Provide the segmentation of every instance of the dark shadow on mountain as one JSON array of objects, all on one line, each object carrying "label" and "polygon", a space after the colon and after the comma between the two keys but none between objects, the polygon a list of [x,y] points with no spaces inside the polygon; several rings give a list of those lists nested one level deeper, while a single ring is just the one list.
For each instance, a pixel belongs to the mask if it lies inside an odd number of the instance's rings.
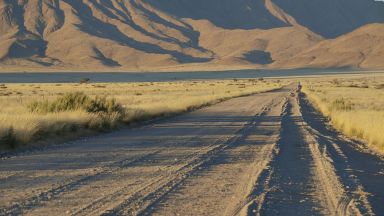
[{"label": "dark shadow on mountain", "polygon": [[92,11],[88,6],[83,3],[73,0],[65,0],[66,3],[70,5],[75,9],[77,14],[82,22],[74,25],[80,30],[94,36],[101,38],[112,40],[122,45],[131,47],[138,50],[149,53],[162,54],[167,54],[172,56],[177,62],[182,63],[189,63],[206,62],[211,60],[211,58],[205,58],[195,57],[176,51],[172,50],[168,50],[154,44],[143,42],[138,41],[122,33],[117,27],[107,23],[103,22],[92,15]]},{"label": "dark shadow on mountain", "polygon": [[113,67],[117,67],[121,66],[120,64],[112,59],[106,57],[99,49],[95,48],[93,48],[94,51],[96,55],[96,57],[93,57],[98,60],[104,65]]},{"label": "dark shadow on mountain", "polygon": [[[178,45],[183,48],[187,48],[191,47],[203,52],[207,52],[207,50],[199,46],[198,43],[199,33],[195,31],[189,26],[180,26],[167,21],[163,19],[156,14],[146,9],[142,5],[132,1],[131,3],[133,7],[137,10],[142,12],[146,17],[151,19],[154,22],[156,22],[170,28],[175,29],[180,32],[187,37],[191,41],[185,42],[181,41],[173,37],[160,32],[161,36],[148,31],[144,28],[136,24],[132,19],[131,14],[129,10],[123,2],[116,2],[121,9],[114,7],[110,0],[107,0],[102,2],[98,2],[94,0],[89,1],[98,9],[108,16],[113,19],[119,20],[124,23],[130,26],[137,31],[138,31],[145,35],[165,42],[174,43]],[[116,12],[120,17],[117,16],[109,11],[110,10]]]},{"label": "dark shadow on mountain", "polygon": [[[192,26],[180,20],[180,22],[184,24],[184,26],[177,25],[162,18],[155,13],[147,9],[141,4],[139,4],[135,1],[131,1],[131,4],[138,10],[142,11],[145,15],[146,16],[153,21],[168,27],[171,28],[175,29],[190,39],[189,43],[185,43],[181,42],[181,46],[186,48],[187,47],[192,47],[199,50],[200,51],[205,52],[209,51],[204,48],[199,46],[199,41],[200,33],[197,31],[193,30]],[[173,40],[179,41],[176,38],[170,37]]]},{"label": "dark shadow on mountain", "polygon": [[9,52],[9,57],[14,58],[23,58],[30,57],[34,56],[45,57],[45,53],[47,45],[47,42],[33,36],[27,34],[27,35],[20,33],[17,36],[18,40],[11,45]]},{"label": "dark shadow on mountain", "polygon": [[268,29],[289,26],[289,24],[283,22],[270,13],[265,6],[264,0],[240,0],[236,1],[232,0],[168,0],[144,0],[159,9],[167,13],[180,18],[189,18],[197,20],[200,19],[204,19],[208,20],[217,26],[227,29]]},{"label": "dark shadow on mountain", "polygon": [[[39,17],[50,10],[54,11],[55,15],[50,18],[57,22],[56,26],[53,28],[56,30],[60,29],[63,26],[64,22],[64,13],[60,8],[58,0],[51,0],[51,2],[50,3],[42,1],[34,1],[37,2],[37,7],[34,9],[36,10]],[[47,26],[47,24],[44,18],[32,18],[32,20],[34,19],[35,23],[34,25],[36,32],[33,32],[36,34],[40,36],[40,37],[44,37],[44,32]],[[48,10],[43,8],[48,7]],[[31,19],[29,16],[27,19]],[[26,12],[23,12],[23,16],[24,14]]]},{"label": "dark shadow on mountain", "polygon": [[244,55],[243,59],[249,62],[256,64],[260,64],[264,65],[273,63],[274,62],[271,56],[271,53],[259,50],[255,50],[244,54],[243,57]]},{"label": "dark shadow on mountain", "polygon": [[9,17],[12,17],[11,23],[15,23],[18,26],[19,32],[25,32],[26,30],[24,23],[24,9],[16,2],[18,1],[8,0],[4,0],[4,7],[7,8],[7,12]]},{"label": "dark shadow on mountain", "polygon": [[53,4],[47,4],[47,6],[51,8],[51,10],[55,11],[56,19],[56,21],[58,21],[57,25],[55,26],[55,30],[53,31],[57,31],[62,28],[63,24],[64,26],[65,16],[64,12],[60,7],[60,0],[53,0],[52,3]]},{"label": "dark shadow on mountain", "polygon": [[327,38],[333,38],[352,31],[361,26],[371,23],[384,23],[384,3],[380,2],[376,2],[373,0],[310,0],[312,1],[304,0],[273,0],[273,2],[287,13],[295,18],[298,23],[308,28],[312,31],[321,35]]},{"label": "dark shadow on mountain", "polygon": [[27,60],[34,63],[47,67],[49,67],[53,65],[53,64],[49,62],[45,62],[37,58],[28,58]]},{"label": "dark shadow on mountain", "polygon": [[[13,17],[13,22],[17,25],[18,31],[15,36],[16,36],[17,40],[11,45],[8,56],[12,58],[25,58],[35,56],[42,57],[46,57],[47,42],[39,35],[29,31],[25,26],[24,8],[15,1],[6,0],[4,2],[6,6],[4,7],[9,7],[8,13],[12,13],[9,17]],[[57,14],[59,18],[63,20],[64,15],[62,11],[60,13],[60,9],[56,8],[52,9],[57,10]],[[44,27],[37,27],[37,29],[40,33],[44,32]],[[40,63],[45,66],[46,66],[46,63]]]}]

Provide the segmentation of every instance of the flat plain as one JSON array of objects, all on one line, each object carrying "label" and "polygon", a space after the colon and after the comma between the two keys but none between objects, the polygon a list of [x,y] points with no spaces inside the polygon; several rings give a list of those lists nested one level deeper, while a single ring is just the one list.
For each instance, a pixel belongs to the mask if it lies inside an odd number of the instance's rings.
[{"label": "flat plain", "polygon": [[[226,86],[222,92],[225,96],[229,88],[240,89],[255,82],[260,88],[249,87],[249,92],[238,92],[231,96],[246,94],[246,96],[232,98],[183,114],[160,119],[130,128],[123,128],[114,132],[93,136],[64,144],[33,150],[16,152],[3,156],[0,165],[0,215],[49,215],[53,214],[60,215],[295,215],[299,212],[303,215],[380,215],[384,213],[383,202],[384,161],[380,155],[375,153],[369,139],[355,139],[332,126],[334,116],[321,113],[321,106],[340,97],[347,101],[354,100],[354,109],[343,110],[350,112],[360,111],[358,98],[368,92],[381,99],[379,88],[382,78],[360,77],[353,78],[338,77],[329,79],[308,78],[302,81],[305,94],[296,92],[298,84],[295,80],[268,81],[237,80],[194,83],[204,89],[200,92],[192,91],[199,98],[211,91],[220,92],[213,86]],[[122,91],[122,86],[127,85],[136,92],[140,85],[142,95],[132,96],[132,92],[114,95],[124,106],[133,100],[143,100],[135,106],[145,109],[146,90],[156,87],[135,84],[109,84],[116,87],[116,91]],[[192,98],[184,88],[192,89],[190,83],[186,88],[184,83],[162,83],[167,86],[176,85],[179,93],[177,97]],[[88,94],[107,91],[91,85],[79,85]],[[315,103],[314,99],[324,92],[330,92],[326,101],[320,100],[325,104]],[[343,87],[351,82],[356,85],[368,84],[368,88]],[[170,94],[165,94],[161,101],[171,105]],[[58,89],[62,87],[47,84],[47,88]],[[351,88],[348,92],[333,90]],[[150,104],[154,104],[153,99],[146,97]],[[53,93],[51,100],[60,96]],[[255,90],[260,92],[251,95]]]}]

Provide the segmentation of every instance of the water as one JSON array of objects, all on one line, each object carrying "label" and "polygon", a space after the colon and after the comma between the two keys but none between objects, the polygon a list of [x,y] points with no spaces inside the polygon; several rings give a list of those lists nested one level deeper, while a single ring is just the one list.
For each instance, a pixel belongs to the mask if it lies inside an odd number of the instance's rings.
[{"label": "water", "polygon": [[[324,75],[356,74],[364,74],[375,73],[371,71],[356,70],[336,69],[332,70],[324,69],[297,69],[293,70],[240,70],[234,71],[188,72],[109,72],[99,72],[95,73],[89,72],[71,72],[27,73],[0,73],[0,83],[76,83],[85,78],[89,78],[91,82],[156,82],[182,80],[220,79],[247,79],[265,77],[263,78],[282,77]],[[374,72],[377,73],[384,73],[382,72]]]}]

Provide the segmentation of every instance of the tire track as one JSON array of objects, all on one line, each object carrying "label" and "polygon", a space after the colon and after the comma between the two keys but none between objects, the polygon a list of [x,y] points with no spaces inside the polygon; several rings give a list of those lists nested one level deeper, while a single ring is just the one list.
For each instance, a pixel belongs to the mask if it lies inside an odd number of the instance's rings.
[{"label": "tire track", "polygon": [[197,156],[191,160],[184,166],[174,171],[166,178],[161,179],[151,184],[151,187],[146,187],[132,195],[128,197],[125,201],[109,211],[106,212],[102,215],[150,215],[152,211],[152,207],[161,201],[168,194],[176,188],[195,172],[204,168],[207,163],[212,160],[220,153],[239,142],[242,139],[247,136],[249,132],[257,125],[257,119],[264,114],[276,103],[273,99],[269,104],[263,107],[261,111],[257,114],[241,129],[233,136],[227,139],[224,143],[216,145],[213,149],[203,154]]},{"label": "tire track", "polygon": [[336,173],[332,158],[328,156],[327,147],[321,144],[318,137],[314,132],[314,129],[310,127],[303,117],[303,107],[301,103],[301,93],[296,98],[295,103],[298,105],[300,118],[302,119],[302,126],[301,128],[308,144],[311,155],[314,162],[314,169],[316,182],[322,189],[317,191],[320,193],[325,206],[327,209],[329,215],[341,216],[356,215],[363,215],[359,210],[355,204],[355,194],[349,192],[349,191],[345,189],[350,187],[343,185],[343,183]]},{"label": "tire track", "polygon": [[[165,176],[158,176],[145,182],[142,187],[132,193],[131,188],[125,187],[117,191],[112,194],[105,196],[91,203],[85,207],[79,210],[72,213],[72,215],[91,215],[96,213],[105,212],[105,214],[117,214],[114,210],[108,211],[108,203],[119,203],[119,200],[123,197],[125,197],[125,201],[139,199],[144,196],[143,193],[150,193],[149,188],[153,189],[159,186],[157,185],[165,185],[169,186],[169,182],[174,183],[174,179],[181,179],[179,178],[185,174],[179,174],[185,172],[185,170],[189,170],[193,165],[198,164],[202,157],[204,157],[216,154],[229,142],[234,138],[230,136],[224,136],[217,139],[214,143],[203,149],[201,149],[196,153],[190,154],[179,160],[186,161],[181,167],[177,166],[177,162],[173,163],[168,166],[173,167],[179,167],[174,170],[170,170]],[[256,114],[254,118],[256,118],[266,112],[269,106],[274,103],[273,99],[268,105],[264,106],[258,114]],[[252,120],[245,124],[245,126],[236,133],[242,133],[240,131],[244,130],[246,126],[254,122]],[[190,140],[199,139],[199,137],[195,137]],[[205,152],[202,154],[199,152]],[[157,191],[158,194],[161,191]]]},{"label": "tire track", "polygon": [[[144,157],[131,160],[133,158],[124,159],[104,166],[86,173],[84,174],[87,176],[78,176],[73,179],[66,180],[58,186],[52,186],[55,187],[30,197],[27,196],[17,203],[5,208],[0,209],[0,214],[21,214],[29,210],[28,214],[44,208],[40,208],[52,202],[53,200],[61,202],[60,197],[64,197],[65,194],[76,194],[72,192],[92,183],[108,177],[112,173],[120,173],[122,169],[134,166],[141,161],[145,160],[160,153],[161,151],[156,151],[143,156]],[[216,140],[217,141],[210,146],[197,149],[196,152],[204,152],[209,151],[217,145],[221,143],[226,143],[233,135],[222,137]],[[126,197],[127,194],[124,188],[120,189],[113,195],[116,197]],[[193,160],[190,158],[196,158],[199,154],[195,155],[190,155],[184,158],[188,161]],[[95,201],[88,205],[94,207],[98,205],[97,203],[103,203],[102,198],[101,201]],[[247,108],[242,111],[241,109],[241,113],[248,111],[247,109],[254,107],[254,102],[249,104],[253,106],[246,106]],[[166,147],[165,150],[175,142],[169,143],[166,145],[161,145],[162,150]],[[204,134],[204,126],[199,130],[198,134]],[[195,139],[199,140],[201,137],[196,136],[188,141]],[[153,181],[156,183],[165,177],[162,177]],[[90,208],[85,207],[84,213],[86,213]],[[246,125],[247,123],[241,122],[242,124]],[[183,143],[187,141],[182,140]],[[105,197],[104,201],[108,199]],[[114,166],[117,169],[113,169]],[[82,211],[79,211],[80,214]],[[263,104],[267,104],[269,102]]]},{"label": "tire track", "polygon": [[[277,144],[281,139],[280,135],[276,138],[275,145],[273,148],[272,153],[269,157],[269,159],[265,159],[267,164],[260,169],[260,167],[254,167],[257,169],[250,172],[255,173],[248,184],[252,186],[251,187],[244,199],[239,202],[230,212],[224,215],[236,216],[234,215],[248,215],[248,209],[256,209],[256,211],[259,211],[262,204],[265,196],[263,196],[263,191],[268,191],[268,183],[274,170],[270,166],[271,161],[275,158],[279,151]],[[280,118],[280,123],[279,134],[281,134],[281,130],[282,120],[287,114],[287,104],[288,100],[285,96],[283,103],[281,107]],[[257,187],[257,182],[261,183]]]},{"label": "tire track", "polygon": [[[0,215],[18,214],[22,214],[22,211],[29,210],[43,206],[43,202],[46,202],[54,199],[60,197],[61,194],[78,189],[81,187],[90,183],[93,181],[97,180],[102,176],[109,173],[118,172],[119,169],[127,168],[158,154],[165,150],[156,150],[134,159],[128,158],[113,162],[100,168],[94,173],[74,180],[70,180],[63,183],[56,187],[40,193],[34,196],[25,199],[20,201],[12,206],[0,209]],[[201,139],[200,137],[192,137],[184,142],[193,142],[197,141]],[[197,150],[199,151],[207,151],[204,149],[209,149],[216,144]],[[173,142],[174,141],[170,141],[162,147],[172,146]],[[220,138],[216,141],[219,143],[226,138]],[[93,204],[100,203],[98,198]],[[153,127],[151,126],[144,126],[140,128],[149,127]],[[120,190],[115,193],[115,195],[121,192]],[[88,209],[92,204],[84,208]],[[81,209],[78,213],[80,214],[82,211]],[[203,131],[203,128],[198,130]],[[190,155],[186,157],[192,157]]]},{"label": "tire track", "polygon": [[[325,150],[321,153],[317,139],[307,131],[308,137],[311,141],[310,148],[311,153],[314,160],[316,169],[315,169],[317,181],[321,185],[322,189],[322,196],[327,203],[327,207],[331,215],[339,216],[356,215],[362,215],[361,213],[355,205],[355,194],[349,192],[344,189],[348,188],[344,185],[342,183],[336,174],[334,167]],[[304,128],[308,131],[307,127]],[[332,194],[332,196],[329,195]]]},{"label": "tire track", "polygon": [[160,152],[158,151],[154,151],[149,153],[139,156],[135,158],[126,158],[122,160],[114,162],[105,166],[100,169],[95,173],[91,175],[88,175],[79,179],[70,181],[63,184],[59,186],[26,199],[18,203],[7,208],[0,209],[0,215],[18,215],[23,214],[23,211],[35,208],[42,205],[43,202],[49,201],[59,196],[63,193],[74,190],[90,182],[99,177],[108,173],[117,171],[117,170],[126,168],[135,164]]},{"label": "tire track", "polygon": [[[300,105],[298,99],[291,98],[288,107],[289,111],[283,114],[283,126],[280,140],[275,152],[274,157],[269,166],[263,172],[257,182],[252,192],[246,200],[247,204],[242,208],[237,208],[233,215],[239,214],[244,215],[285,214],[290,214],[299,210],[304,215],[308,214],[313,215],[321,214],[332,215],[361,215],[354,203],[353,195],[344,192],[342,185],[336,175],[332,164],[326,153],[321,151],[316,137],[308,132],[308,126],[302,117],[301,110],[297,113],[291,110]],[[294,174],[290,173],[285,168],[287,163],[293,163],[288,165],[290,169],[298,165],[296,172],[301,172]],[[297,139],[298,146],[292,146],[281,148],[286,144],[294,142]],[[296,176],[307,176],[306,180]],[[317,208],[315,203],[320,204]],[[299,165],[301,163],[305,163],[305,165]],[[294,157],[300,157],[295,160]],[[294,148],[298,150],[292,150]]]},{"label": "tire track", "polygon": [[[24,210],[29,210],[40,207],[44,205],[43,203],[57,198],[64,193],[76,190],[92,182],[101,180],[100,178],[109,176],[106,174],[114,173],[118,173],[119,170],[128,168],[157,155],[164,151],[164,149],[150,152],[142,155],[135,158],[127,158],[117,161],[113,162],[98,169],[96,173],[79,178],[80,179],[71,180],[47,191],[42,192],[35,196],[30,197],[19,202],[19,203],[3,209],[0,209],[0,215],[8,215],[10,214],[15,215],[22,214]],[[129,186],[127,186],[122,189],[114,193],[110,196],[108,196],[98,199],[86,207],[73,214],[76,215],[84,214],[93,204],[97,204],[110,198],[121,195],[121,193],[129,188]],[[184,142],[193,142],[200,139],[200,137],[193,137]],[[196,151],[207,151],[204,149],[210,149],[214,145],[212,145],[198,150]],[[222,142],[222,140],[226,138],[219,138],[216,142]],[[170,146],[174,143],[170,142],[164,146]],[[185,157],[188,158],[195,156],[193,154]],[[171,166],[176,164],[179,162],[174,162]]]},{"label": "tire track", "polygon": [[[124,201],[127,196],[134,196],[141,191],[146,189],[163,180],[165,176],[160,175],[148,180],[137,190],[132,193],[131,189],[129,185],[124,187],[113,193],[98,199],[84,207],[83,208],[71,213],[71,215],[93,215],[97,213],[103,212],[102,208],[110,203],[114,203],[123,197]],[[218,145],[216,143],[223,143],[225,138],[221,138],[217,139],[215,144],[209,146],[199,150],[196,152],[205,151],[211,151],[205,149],[211,149]],[[199,154],[195,152],[195,153],[190,154],[179,160],[184,160],[188,161],[195,158]],[[167,166],[171,167],[177,167],[179,163],[178,161],[175,161]],[[168,170],[168,174],[166,176],[172,175],[173,174],[172,170]]]},{"label": "tire track", "polygon": [[[322,159],[322,163],[323,167],[330,167],[327,169],[332,171],[326,175],[324,181],[328,181],[328,184],[334,186],[336,181],[339,186],[339,198],[334,205],[336,206],[335,215],[376,215],[372,212],[372,208],[368,200],[367,195],[368,193],[364,191],[364,189],[358,178],[353,175],[353,170],[349,163],[347,158],[335,142],[338,137],[333,137],[323,134],[319,131],[311,127],[307,121],[305,121],[305,128],[310,137],[315,141],[316,145],[313,145],[312,150],[317,157]],[[304,104],[308,110],[308,107],[303,98],[305,96],[301,95],[297,102],[300,104],[300,111],[303,115],[304,109],[303,111]]]},{"label": "tire track", "polygon": [[275,172],[274,164],[280,152],[280,146],[279,146],[282,141],[282,137],[283,123],[288,115],[288,98],[284,105],[281,115],[281,123],[280,134],[276,142],[276,146],[275,146],[271,156],[271,159],[264,169],[262,171],[254,184],[254,186],[244,201],[233,210],[230,215],[234,216],[239,215],[260,215],[261,209],[265,202],[266,195],[271,191],[275,190],[277,188],[270,184],[272,176]]}]

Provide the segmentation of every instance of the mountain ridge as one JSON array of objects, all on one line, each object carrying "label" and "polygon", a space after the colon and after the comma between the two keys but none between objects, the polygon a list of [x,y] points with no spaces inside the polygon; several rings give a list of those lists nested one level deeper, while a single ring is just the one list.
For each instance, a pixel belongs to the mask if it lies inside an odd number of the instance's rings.
[{"label": "mountain ridge", "polygon": [[[239,1],[227,0],[155,0],[35,0],[2,0],[0,4],[0,70],[14,69],[23,70],[30,68],[42,68],[62,70],[77,68],[93,70],[154,70],[158,68],[177,67],[240,68],[293,68],[314,67],[318,68],[341,67],[368,68],[384,68],[380,60],[383,55],[383,35],[378,33],[384,28],[384,3],[364,0],[351,0],[349,6],[342,8],[337,5],[344,4],[347,0],[329,1],[314,0],[312,5],[302,0],[289,1],[273,0],[243,0]],[[328,10],[329,17],[308,16],[317,6],[319,13],[323,10],[319,5]],[[350,46],[341,54],[331,49],[321,49],[322,46],[339,47]],[[323,17],[326,23],[332,20],[342,20],[327,25],[321,22]],[[362,15],[365,9],[372,10],[368,15]],[[350,39],[346,46],[342,39],[346,37]],[[363,52],[364,60],[355,56]],[[365,42],[365,44],[352,42],[357,40]],[[304,7],[302,14],[296,11]],[[343,18],[334,11],[342,12]],[[333,56],[334,60],[324,56]],[[380,47],[372,52],[373,47]]]}]

